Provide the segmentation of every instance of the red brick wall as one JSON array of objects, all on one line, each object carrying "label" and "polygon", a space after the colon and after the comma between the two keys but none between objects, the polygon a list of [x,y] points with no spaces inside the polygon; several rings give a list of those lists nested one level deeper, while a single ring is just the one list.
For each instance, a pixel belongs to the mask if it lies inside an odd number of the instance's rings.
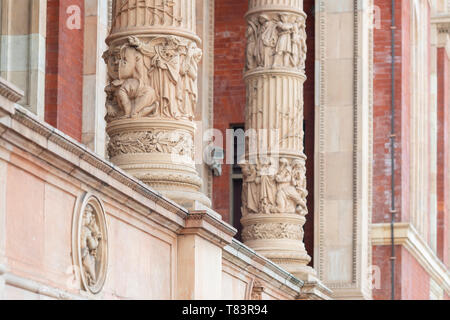
[{"label": "red brick wall", "polygon": [[437,60],[437,71],[438,87],[437,91],[438,97],[438,101],[437,116],[438,124],[437,154],[437,205],[438,209],[437,222],[437,256],[448,266],[447,248],[448,242],[448,201],[446,201],[448,194],[448,186],[446,182],[448,181],[447,169],[448,161],[448,141],[447,137],[448,129],[448,108],[449,104],[448,85],[448,78],[449,74],[448,63],[448,57],[445,48],[438,48]]},{"label": "red brick wall", "polygon": [[402,256],[401,261],[402,261],[401,266],[402,269],[401,274],[401,300],[429,300],[430,296],[430,277],[423,267],[419,263],[405,248],[402,248],[401,253]]},{"label": "red brick wall", "polygon": [[[391,0],[375,0],[375,5],[381,9],[381,29],[374,29],[374,128],[374,147],[373,152],[374,156],[373,183],[373,222],[377,223],[390,221],[391,217],[390,211],[391,201],[391,168],[390,141],[389,136],[391,129],[391,31]],[[395,178],[396,182],[395,186],[396,206],[398,211],[397,220],[406,220],[409,211],[409,127],[410,85],[409,81],[410,55],[410,10],[408,1],[396,1],[396,15],[397,29],[395,35],[396,44],[395,77],[396,86],[395,97],[395,121],[396,135]]]},{"label": "red brick wall", "polygon": [[[430,295],[430,277],[423,267],[419,263],[403,246],[395,246],[395,297],[396,300],[428,300]],[[373,265],[379,268],[381,277],[380,286],[373,289],[373,298],[376,300],[391,300],[391,263],[389,258],[391,254],[391,246],[373,246]]]},{"label": "red brick wall", "polygon": [[[243,72],[245,64],[245,51],[246,43],[245,38],[246,24],[244,16],[248,9],[248,5],[247,1],[237,0],[215,0],[215,33],[214,54],[215,58],[214,63],[215,67],[214,74],[214,128],[222,131],[224,139],[226,137],[225,130],[230,128],[231,124],[245,124],[244,115],[246,94],[245,85],[243,79]],[[213,186],[213,208],[222,215],[225,221],[230,221],[230,183],[231,165],[223,164],[223,173],[221,177],[214,177]],[[226,148],[225,142],[223,147]]]},{"label": "red brick wall", "polygon": [[[82,124],[82,93],[83,71],[83,50],[84,34],[83,30],[84,20],[84,0],[48,0],[47,6],[46,75],[45,104],[45,121],[77,140],[81,142]],[[77,5],[81,10],[81,29],[76,29],[72,30],[67,27],[67,21],[70,15],[67,12],[67,8],[72,5]]]},{"label": "red brick wall", "polygon": [[[374,246],[372,255],[373,265],[378,268],[379,272],[380,280],[379,286],[375,286],[376,283],[374,281],[373,299],[378,300],[391,300],[391,261],[389,258],[391,255],[391,246]],[[397,300],[401,299],[401,282],[402,276],[401,272],[402,258],[402,250],[401,246],[395,246],[396,259],[395,266],[395,299]]]}]

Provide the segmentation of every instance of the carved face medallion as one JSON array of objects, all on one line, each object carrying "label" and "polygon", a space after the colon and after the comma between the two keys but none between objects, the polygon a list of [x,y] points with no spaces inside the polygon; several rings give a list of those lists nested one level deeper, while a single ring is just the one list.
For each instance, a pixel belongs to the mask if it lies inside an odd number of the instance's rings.
[{"label": "carved face medallion", "polygon": [[106,278],[107,260],[107,233],[105,217],[103,206],[97,197],[86,195],[78,211],[75,212],[74,219],[74,230],[73,237],[74,246],[73,250],[75,263],[79,269],[82,285],[85,290],[93,294],[99,293],[103,286]]}]

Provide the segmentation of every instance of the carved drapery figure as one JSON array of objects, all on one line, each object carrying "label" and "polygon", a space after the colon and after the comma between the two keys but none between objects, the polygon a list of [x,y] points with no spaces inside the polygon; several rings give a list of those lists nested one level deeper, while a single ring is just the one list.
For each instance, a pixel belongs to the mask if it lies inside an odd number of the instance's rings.
[{"label": "carved drapery figure", "polygon": [[293,175],[292,168],[289,163],[287,159],[282,158],[280,161],[280,168],[278,173],[275,178],[277,185],[277,193],[276,197],[277,211],[282,213],[285,212],[297,212],[298,214],[297,206],[302,203],[302,196],[299,192],[295,187],[293,183]]},{"label": "carved drapery figure", "polygon": [[98,269],[97,264],[99,263],[97,254],[97,250],[99,246],[102,235],[96,220],[95,215],[94,208],[89,204],[88,204],[83,214],[82,222],[81,237],[81,256],[83,268],[89,286],[95,286],[98,278]]},{"label": "carved drapery figure", "polygon": [[259,172],[260,177],[261,181],[260,200],[260,208],[261,212],[267,214],[271,213],[274,208],[275,202],[275,197],[276,193],[275,191],[276,187],[276,183],[274,178],[273,165],[273,159],[269,158],[263,158],[260,163]]},{"label": "carved drapery figure", "polygon": [[198,65],[202,57],[202,52],[193,41],[188,46],[186,55],[182,64],[181,71],[182,81],[183,87],[181,89],[184,95],[183,99],[183,103],[181,104],[182,114],[188,118],[189,120],[193,120],[195,116],[195,108],[197,103],[198,97],[197,75],[198,73]]},{"label": "carved drapery figure", "polygon": [[251,21],[249,21],[246,33],[247,42],[246,51],[247,62],[246,67],[248,69],[252,69],[256,67],[257,47],[256,48],[257,40],[256,42],[258,32],[258,28],[255,22]]},{"label": "carved drapery figure", "polygon": [[243,207],[244,215],[262,213],[268,214],[275,213],[289,213],[306,214],[307,211],[305,199],[307,194],[306,187],[306,179],[304,169],[304,164],[302,161],[295,159],[290,163],[288,159],[282,157],[279,161],[278,171],[274,174],[274,165],[269,158],[263,158],[258,165],[251,165],[247,164],[242,166],[244,180]]},{"label": "carved drapery figure", "polygon": [[243,204],[243,211],[245,215],[249,213],[257,213],[259,208],[260,200],[260,195],[261,177],[258,173],[256,165],[243,165],[242,170],[244,178],[243,193],[244,191]]},{"label": "carved drapery figure", "polygon": [[249,18],[246,34],[247,39],[246,56],[246,70],[251,70],[257,68],[283,67],[296,68],[303,70],[305,66],[306,54],[306,41],[305,20],[303,16],[290,15],[292,14],[262,14],[257,17],[253,17]]},{"label": "carved drapery figure", "polygon": [[293,171],[292,169],[292,183],[296,190],[299,196],[296,203],[297,207],[296,208],[296,212],[304,216],[306,215],[308,211],[307,209],[306,198],[308,194],[306,186],[306,170],[304,162],[300,160],[296,159],[292,162]]},{"label": "carved drapery figure", "polygon": [[305,70],[305,65],[307,54],[307,50],[306,37],[307,39],[305,20],[303,17],[299,17],[297,21],[299,26],[298,32],[300,33],[300,55],[298,63],[299,64],[295,63],[294,65],[299,67],[301,70]]},{"label": "carved drapery figure", "polygon": [[107,113],[106,120],[109,122],[116,119],[127,118],[158,117],[176,119],[184,118],[193,120],[197,101],[197,82],[198,64],[202,56],[202,52],[197,46],[195,42],[189,41],[182,41],[175,36],[158,37],[146,44],[135,37],[129,37],[125,45],[111,49],[103,55],[108,67],[109,84],[105,89],[107,96]]},{"label": "carved drapery figure", "polygon": [[292,39],[294,31],[294,24],[289,22],[289,16],[286,14],[280,14],[280,21],[277,23],[278,39],[277,45],[275,50],[276,54],[274,61],[274,66],[281,66],[286,67],[290,66],[291,59],[293,50]]},{"label": "carved drapery figure", "polygon": [[259,67],[268,67],[272,66],[273,62],[273,57],[275,48],[277,43],[277,39],[276,26],[275,22],[269,19],[269,17],[265,15],[261,15],[258,20],[260,25],[259,31],[257,52],[257,63]]}]

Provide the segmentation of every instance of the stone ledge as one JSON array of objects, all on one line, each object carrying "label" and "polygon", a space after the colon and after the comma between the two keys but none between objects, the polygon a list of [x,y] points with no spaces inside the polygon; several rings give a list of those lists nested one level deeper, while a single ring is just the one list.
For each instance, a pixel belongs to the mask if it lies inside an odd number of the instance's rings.
[{"label": "stone ledge", "polygon": [[0,265],[0,278],[3,278],[4,283],[9,286],[18,288],[27,291],[40,295],[55,299],[62,300],[88,300],[89,298],[78,295],[73,294],[66,291],[51,287],[32,280],[27,279],[23,277],[19,276],[13,274],[8,271],[7,267]]},{"label": "stone ledge", "polygon": [[333,292],[327,287],[316,277],[308,274],[304,281],[304,285],[300,294],[298,298],[300,300],[332,300],[332,296]]},{"label": "stone ledge", "polygon": [[[225,247],[223,257],[226,260],[244,269],[248,269],[252,268],[258,276],[265,280],[274,284],[277,288],[291,292],[292,295],[296,296],[300,294],[303,282],[278,266],[268,259],[260,255],[250,248],[235,239],[233,239],[231,244]],[[277,282],[278,286],[273,283],[273,279]]]},{"label": "stone ledge", "polygon": [[[433,279],[437,283],[446,291],[450,293],[450,273],[448,269],[436,255],[415,229],[410,222],[394,223],[394,244],[404,246],[409,253],[414,257]],[[372,245],[377,246],[382,246],[391,245],[391,227],[389,223],[372,224]]]},{"label": "stone ledge", "polygon": [[190,211],[186,219],[186,223],[185,228],[180,231],[180,234],[186,235],[191,234],[196,234],[217,245],[223,248],[224,247],[232,242],[233,237],[237,232],[237,230],[216,216],[211,214],[207,211]]}]

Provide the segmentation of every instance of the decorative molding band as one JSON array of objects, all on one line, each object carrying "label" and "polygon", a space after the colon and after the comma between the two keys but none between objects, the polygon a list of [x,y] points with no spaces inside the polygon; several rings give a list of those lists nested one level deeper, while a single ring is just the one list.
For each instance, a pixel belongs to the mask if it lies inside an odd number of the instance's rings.
[{"label": "decorative molding band", "polygon": [[[205,59],[207,63],[208,75],[208,124],[210,127],[214,127],[214,70],[215,66],[214,62],[215,32],[215,1],[206,0],[205,3],[207,2],[209,11],[207,16],[208,18],[208,37],[207,41],[204,41],[204,46],[208,45],[208,50],[204,50],[204,52],[208,52],[208,59]],[[211,170],[208,170],[207,181],[207,195],[211,200],[213,197],[213,174]]]},{"label": "decorative molding band", "polygon": [[[450,272],[419,234],[411,223],[395,223],[394,228],[394,244],[403,246],[420,264],[427,272],[437,284],[438,284],[446,291],[450,293]],[[388,223],[372,224],[372,245],[376,246],[391,245],[391,237],[390,224]]]},{"label": "decorative molding band", "polygon": [[210,210],[199,210],[195,211],[191,211],[188,216],[186,220],[186,226],[179,232],[184,235],[191,234],[195,234],[200,236],[214,244],[221,247],[228,245],[232,242],[233,237],[237,232],[237,230],[222,220],[214,214],[211,213]]},{"label": "decorative molding band", "polygon": [[358,6],[359,0],[353,0],[353,30],[354,34],[353,45],[353,152],[352,178],[353,184],[352,190],[353,208],[352,243],[352,285],[357,286],[361,282],[360,275],[358,272],[361,268],[362,259],[358,259],[358,232],[361,227],[361,222],[359,219],[359,215],[361,204],[359,199],[360,189],[360,180],[363,178],[358,178],[361,165],[361,161],[359,161],[358,156],[361,145],[360,139],[361,135],[359,128],[359,118],[360,114],[359,107],[359,94],[361,90],[360,65],[360,56],[361,50],[360,36],[361,22],[359,18],[359,8]]},{"label": "decorative molding band", "polygon": [[306,15],[303,10],[299,10],[295,9],[292,5],[290,6],[276,5],[261,4],[260,6],[254,9],[250,10],[246,13],[245,18],[246,18],[251,15],[259,13],[270,12],[283,12],[295,14],[302,16],[306,18]]},{"label": "decorative molding band", "polygon": [[327,103],[326,59],[327,51],[327,28],[325,7],[326,8],[325,0],[319,0],[319,5],[315,12],[318,14],[319,32],[318,50],[319,64],[319,75],[316,81],[316,87],[318,87],[319,96],[316,99],[316,109],[320,115],[316,117],[318,124],[316,124],[319,134],[315,137],[319,152],[316,158],[318,171],[318,183],[316,184],[318,187],[316,211],[315,216],[318,222],[319,232],[315,234],[318,239],[316,247],[316,258],[318,261],[318,267],[315,268],[318,274],[319,279],[323,279],[325,263],[324,259],[325,251],[324,237],[325,231],[324,211],[325,209],[325,165],[326,163],[324,153],[325,155],[325,110]]},{"label": "decorative molding band", "polygon": [[5,97],[9,100],[15,103],[16,103],[21,100],[24,96],[24,92],[20,89],[8,81],[3,78],[0,77],[0,95]]},{"label": "decorative molding band", "polygon": [[6,285],[14,287],[30,292],[40,295],[46,296],[50,298],[61,300],[87,300],[90,298],[82,296],[75,295],[66,291],[47,286],[38,282],[27,279],[23,277],[18,276],[8,272],[6,266],[0,265],[0,278],[4,279]]},{"label": "decorative molding band", "polygon": [[450,32],[450,14],[445,14],[443,15],[438,15],[431,17],[431,23],[437,25],[438,32],[441,33],[445,33],[449,34]]}]

